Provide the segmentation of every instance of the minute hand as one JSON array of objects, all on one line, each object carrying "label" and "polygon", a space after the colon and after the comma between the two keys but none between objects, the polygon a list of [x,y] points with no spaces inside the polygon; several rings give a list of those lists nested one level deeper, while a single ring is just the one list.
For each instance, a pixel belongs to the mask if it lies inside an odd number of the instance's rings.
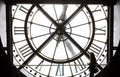
[{"label": "minute hand", "polygon": [[[85,54],[85,55],[89,60],[90,58],[90,57],[88,53],[75,41],[69,34],[68,36],[68,32],[67,34],[62,28],[61,30],[66,37],[79,49],[79,51],[80,49],[83,54],[81,55]],[[79,8],[67,19],[62,23],[61,27],[65,26],[65,25],[71,21],[80,11],[83,7],[83,5],[79,6],[81,7],[77,7]],[[64,12],[64,14],[65,14],[65,13]]]},{"label": "minute hand", "polygon": [[63,10],[59,19],[63,21],[65,21],[66,17],[66,13],[68,5],[63,5]]},{"label": "minute hand", "polygon": [[[68,5],[63,5],[63,10],[59,19],[62,20],[63,23],[66,19],[66,13]],[[71,44],[68,40],[65,40],[66,47],[68,48],[71,53],[72,56],[76,55],[75,54],[74,50]],[[62,36],[62,39],[65,39],[65,36]]]}]

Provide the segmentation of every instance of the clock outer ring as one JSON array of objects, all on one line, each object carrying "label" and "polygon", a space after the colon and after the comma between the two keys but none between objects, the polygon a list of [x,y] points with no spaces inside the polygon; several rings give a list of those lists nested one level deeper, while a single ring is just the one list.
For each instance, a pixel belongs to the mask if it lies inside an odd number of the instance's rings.
[{"label": "clock outer ring", "polygon": [[[92,27],[93,27],[91,39],[88,46],[87,47],[84,51],[85,51],[85,53],[83,51],[81,54],[78,55],[77,53],[77,56],[76,56],[71,59],[71,58],[68,60],[69,59],[65,60],[67,59],[63,60],[58,60],[60,61],[53,59],[55,60],[49,59],[48,59],[39,54],[33,47],[30,42],[29,39],[28,35],[27,34],[27,24],[29,17],[30,14],[32,10],[36,5],[32,5],[27,14],[25,20],[24,28],[25,32],[25,36],[28,44],[32,50],[34,55],[36,55],[45,60],[49,62],[56,63],[68,63],[76,60],[82,56],[86,54],[84,53],[89,54],[88,55],[90,54],[86,51],[90,48],[90,47],[94,39],[95,31],[95,25],[94,18],[92,13],[87,5],[83,6],[86,8],[90,15],[92,22]],[[88,57],[90,60],[90,56]]]}]

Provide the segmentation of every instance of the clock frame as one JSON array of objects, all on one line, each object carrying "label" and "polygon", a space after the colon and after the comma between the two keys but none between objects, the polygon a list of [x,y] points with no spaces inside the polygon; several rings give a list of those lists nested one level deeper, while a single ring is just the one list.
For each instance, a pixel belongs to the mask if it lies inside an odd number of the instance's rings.
[{"label": "clock frame", "polygon": [[[15,60],[19,63],[16,65],[19,70],[23,70],[26,71],[32,75],[37,77],[38,76],[68,76],[75,77],[79,76],[84,77],[82,76],[87,76],[89,73],[88,69],[87,69],[89,61],[89,52],[94,52],[94,53],[96,56],[97,62],[98,64],[102,63],[107,54],[107,31],[108,27],[107,22],[107,8],[104,6],[100,5],[96,5],[96,6],[94,9],[92,5],[89,5],[89,7],[86,5],[75,5],[78,10],[75,10],[72,15],[70,15],[64,19],[66,20],[62,22],[62,18],[59,18],[55,19],[51,17],[54,17],[49,15],[52,13],[46,12],[48,10],[42,9],[48,4],[36,5],[27,5],[21,4],[23,5],[17,5],[13,6],[13,12],[12,16],[13,22],[12,26],[13,34],[13,53]],[[66,45],[67,46],[64,41],[69,40],[69,42],[73,43],[78,50],[81,50],[81,53],[75,54],[75,55],[71,57],[67,57],[67,59],[59,59],[61,56],[54,59],[56,57],[52,57],[49,59],[50,56],[46,58],[46,54],[42,55],[40,54],[42,53],[37,53],[38,51],[38,49],[40,49],[51,40],[51,39],[57,42],[64,43],[61,45],[65,46]],[[45,42],[44,42],[40,45],[36,43],[40,41],[36,40],[38,41],[35,43],[32,42],[36,42],[30,39],[33,39],[38,36],[33,36],[32,33],[33,31],[33,35],[36,28],[36,32],[37,31],[37,27],[33,30],[31,29],[33,25],[31,24],[39,25],[39,24],[34,22],[35,14],[37,18],[39,15],[37,17],[37,12],[40,11],[41,11],[40,16],[44,17],[44,16],[51,22],[49,26],[41,25],[50,29],[48,29],[49,36]],[[84,10],[82,9],[83,14],[86,16],[88,22],[83,24],[83,25],[86,24],[90,26],[88,27],[82,28],[84,29],[88,28],[88,36],[87,36],[76,34],[72,32],[74,27],[78,27],[77,25],[79,24],[80,26],[80,23],[79,23],[75,26],[71,25],[70,21],[69,23],[68,21],[73,17],[78,15],[73,14],[81,9],[81,7],[85,9]],[[86,44],[81,47],[81,44],[74,39],[77,39],[72,36],[72,34],[83,38],[87,40]],[[71,30],[66,31],[65,28],[60,27],[62,23],[63,27],[66,23],[68,24],[67,27]],[[98,16],[100,11],[102,11],[103,15],[103,18],[96,17]],[[101,71],[102,69],[102,68],[99,64],[98,67]],[[43,69],[43,68],[46,69],[50,69],[46,71],[48,72],[46,73]],[[104,26],[100,26],[102,22],[105,23]],[[57,47],[57,43],[53,43],[56,45],[55,50]],[[52,32],[51,29],[55,30],[55,32]],[[52,5],[48,5],[48,7],[54,6]],[[65,70],[69,70],[66,74]],[[23,13],[23,16],[20,16],[21,13]],[[61,37],[61,39],[58,39],[58,36]],[[18,9],[20,12],[17,14]],[[28,17],[30,16],[32,17],[32,16],[33,14],[33,18]],[[102,37],[104,40],[99,39]],[[52,37],[55,35],[57,35],[56,37]],[[38,31],[38,33],[41,33],[39,30]],[[21,24],[20,26],[16,24]],[[87,61],[84,63],[85,59]],[[66,75],[69,73],[71,75]],[[65,50],[67,49],[64,46]],[[61,17],[61,13],[59,16]],[[76,18],[80,20],[82,19]],[[81,29],[80,29],[81,31],[83,30]],[[39,46],[37,47],[36,45],[37,45]],[[49,46],[48,50],[50,48]],[[58,5],[53,5],[56,6]],[[68,5],[71,6],[73,5]],[[38,9],[33,9],[36,8]],[[41,36],[44,34],[40,35]],[[90,8],[91,6],[91,10]],[[54,68],[54,72],[53,70]],[[52,69],[52,73],[51,71]]]},{"label": "clock frame", "polygon": [[[7,50],[11,52],[8,52],[8,56],[9,56],[11,61],[14,63],[15,57],[17,62],[18,60],[18,64],[14,64],[14,66],[23,73],[25,74],[29,74],[33,76],[44,77],[44,75],[43,74],[38,72],[40,69],[41,71],[41,67],[36,67],[38,69],[36,73],[33,68],[35,68],[35,67],[36,65],[31,65],[32,67],[32,68],[28,65],[26,64],[30,64],[29,61],[32,59],[29,57],[25,59],[24,57],[24,62],[22,62],[22,58],[18,54],[15,50],[14,52],[13,44],[15,43],[13,40],[12,34],[15,30],[16,29],[12,29],[13,15],[12,16],[13,9],[12,11],[12,6],[16,6],[16,4],[21,4],[26,3],[26,4],[30,3],[37,4],[37,3],[33,1],[29,2],[31,1],[20,0],[22,1],[11,0],[13,1],[9,0],[9,1],[6,0],[6,5],[7,3],[6,8],[7,6],[6,10],[7,24]],[[108,7],[107,14],[108,18],[107,16],[107,24],[108,24],[107,28],[106,32],[107,30],[107,43],[106,41],[107,48],[105,48],[105,53],[101,56],[105,57],[103,56],[106,56],[104,54],[107,54],[106,57],[107,57],[106,60],[107,58],[106,66],[109,63],[113,54],[113,48],[112,50],[113,40],[113,16],[112,18],[113,13],[113,9],[112,4],[113,6],[114,2],[109,2],[109,0],[106,1],[104,0],[105,1],[100,1],[98,0],[98,1],[94,3],[95,2],[90,2],[86,0],[86,3],[83,2],[83,3],[80,1],[80,3],[79,3],[76,1],[74,1],[78,3],[74,3],[76,4],[84,4],[82,5],[91,4],[102,4]],[[51,61],[43,60],[43,57],[38,64],[38,65],[45,66],[47,65],[43,65],[43,62],[47,61],[49,63],[47,63],[48,65],[46,66],[52,66],[50,65],[56,66],[55,71],[57,72],[53,74],[56,76],[65,75],[65,71],[61,71],[66,69],[62,66],[70,66],[74,65],[73,67],[69,68],[72,72],[72,69],[76,70],[74,72],[78,71],[79,69],[78,65],[76,64],[79,64],[79,60],[78,62],[76,58],[73,63],[72,61],[67,64],[66,65],[63,61],[63,63],[58,63],[58,61],[56,65],[56,62],[50,63],[49,62]],[[50,0],[46,2],[46,1],[43,0],[43,2],[37,2],[41,4],[43,3],[44,5],[45,3],[50,4],[48,3],[53,4],[51,3],[55,4],[59,4],[57,3],[64,4],[73,4],[72,1],[73,0],[63,2],[60,0],[57,2],[55,1],[51,2]],[[82,74],[79,73],[75,75],[76,74],[71,74],[72,77],[83,76],[88,76],[89,72],[89,71],[85,72],[82,72]],[[21,7],[23,13],[28,12],[29,9],[25,9],[27,8]],[[98,59],[98,64],[100,63],[103,58],[99,58],[101,59]],[[101,70],[102,70],[104,69],[99,66],[96,66]],[[23,28],[22,26],[22,33],[23,32],[24,32],[23,30],[26,30],[24,29]],[[94,50],[96,46],[94,44],[93,47]],[[28,48],[27,45],[28,47],[27,43],[26,45],[23,45]],[[17,32],[20,28],[17,27]],[[101,41],[100,41],[96,39],[96,41],[103,42]],[[100,71],[96,74],[97,75],[98,75]],[[103,31],[101,27],[101,29],[104,33],[104,29]],[[99,47],[97,47],[97,48],[99,51]],[[80,59],[81,63],[83,62]],[[53,39],[56,40],[56,38]],[[21,20],[24,21],[26,20]],[[48,77],[50,74],[49,72],[49,74]],[[27,28],[25,29],[27,30]],[[62,41],[61,39],[60,41]],[[21,61],[21,65],[20,63]],[[32,64],[34,63],[30,62],[32,63]],[[46,74],[45,76],[47,76]],[[110,0],[111,1],[113,0]]]}]

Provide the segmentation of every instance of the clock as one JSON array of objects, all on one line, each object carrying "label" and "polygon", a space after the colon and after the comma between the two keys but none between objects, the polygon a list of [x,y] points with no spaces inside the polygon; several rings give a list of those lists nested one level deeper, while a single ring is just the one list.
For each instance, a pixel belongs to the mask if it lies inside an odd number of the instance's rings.
[{"label": "clock", "polygon": [[96,75],[102,70],[103,70],[106,64],[107,56],[106,58],[107,52],[107,27],[108,29],[107,20],[107,6],[99,5],[89,5],[67,4],[39,4],[34,5],[30,4],[17,4],[12,6],[12,36],[13,44],[12,42],[13,56],[13,63],[16,67],[19,70],[28,77],[61,77],[59,76],[68,77],[85,77],[89,76],[90,73],[88,67],[89,67],[90,59],[90,53],[93,52],[97,61],[97,67],[99,70],[96,74]]}]

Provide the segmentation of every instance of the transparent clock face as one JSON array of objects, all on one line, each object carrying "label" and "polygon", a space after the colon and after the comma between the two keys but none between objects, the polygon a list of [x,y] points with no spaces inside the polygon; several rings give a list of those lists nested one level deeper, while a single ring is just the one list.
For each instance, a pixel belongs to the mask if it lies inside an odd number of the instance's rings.
[{"label": "transparent clock face", "polygon": [[66,5],[58,4],[42,4],[38,5],[26,4],[18,4],[12,6],[12,28],[13,44],[14,65],[23,73],[28,76],[39,77],[49,77],[47,76],[53,77],[58,76],[80,77],[89,76],[90,71],[89,73],[88,66],[89,68],[90,57],[89,53],[92,52],[94,53],[98,64],[98,68],[100,68],[101,69],[97,72],[99,73],[103,67],[104,64],[106,64],[107,44],[107,13],[107,6],[97,5],[85,5],[87,6],[80,5],[76,5],[64,4]]}]

